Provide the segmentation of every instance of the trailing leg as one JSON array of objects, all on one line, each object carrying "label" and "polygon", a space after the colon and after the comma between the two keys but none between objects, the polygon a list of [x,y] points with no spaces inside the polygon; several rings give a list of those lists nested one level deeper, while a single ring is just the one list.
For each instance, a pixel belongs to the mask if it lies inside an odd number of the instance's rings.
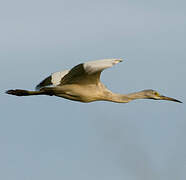
[{"label": "trailing leg", "polygon": [[5,92],[8,94],[19,96],[23,96],[38,95],[45,95],[45,92],[40,90],[41,91],[31,91],[19,89],[14,89],[16,90],[9,90]]}]

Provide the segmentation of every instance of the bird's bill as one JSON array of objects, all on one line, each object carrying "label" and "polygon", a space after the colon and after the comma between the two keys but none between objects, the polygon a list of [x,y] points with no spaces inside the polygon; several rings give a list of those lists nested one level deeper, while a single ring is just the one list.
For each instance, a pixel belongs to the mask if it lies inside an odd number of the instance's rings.
[{"label": "bird's bill", "polygon": [[115,62],[118,63],[124,61],[121,59],[116,59]]},{"label": "bird's bill", "polygon": [[169,97],[164,96],[160,96],[160,99],[163,100],[174,101],[175,102],[182,103],[182,102],[176,99]]}]

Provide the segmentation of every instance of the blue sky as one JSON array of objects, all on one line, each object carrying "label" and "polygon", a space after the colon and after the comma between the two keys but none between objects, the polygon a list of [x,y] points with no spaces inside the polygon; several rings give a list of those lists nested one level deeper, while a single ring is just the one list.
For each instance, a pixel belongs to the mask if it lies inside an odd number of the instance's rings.
[{"label": "blue sky", "polygon": [[[9,180],[18,180],[22,179],[31,180],[49,179],[84,180],[150,180],[182,180],[186,178],[186,114],[185,97],[186,87],[185,83],[186,71],[186,22],[185,1],[178,0],[170,1],[123,1],[119,0],[111,1],[86,1],[82,0],[76,1],[68,0],[56,1],[20,1],[5,1],[0,4],[0,21],[1,25],[0,34],[0,63],[1,99],[0,103],[1,109],[0,134],[0,179]],[[39,96],[35,97],[16,97],[7,95],[3,92],[13,88],[34,89],[36,84],[53,72],[70,68],[77,64],[85,61],[115,57],[124,59],[124,62],[103,72],[101,80],[114,92],[127,93],[145,89],[154,89],[164,95],[176,98],[184,102],[183,104],[162,101],[144,100],[134,101],[128,104],[118,104],[106,102],[97,102],[86,104],[70,101],[56,97]]]}]

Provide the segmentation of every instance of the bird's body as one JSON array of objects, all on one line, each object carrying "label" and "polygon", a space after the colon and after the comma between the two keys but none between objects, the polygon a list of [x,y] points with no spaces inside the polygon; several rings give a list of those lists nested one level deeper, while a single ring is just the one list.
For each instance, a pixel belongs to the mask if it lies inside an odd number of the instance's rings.
[{"label": "bird's body", "polygon": [[[84,102],[90,102],[98,100],[103,100],[105,99],[104,95],[105,96],[107,90],[106,89],[103,85],[104,84],[98,83],[97,85],[93,84],[84,84],[80,85],[76,84],[65,85],[60,87],[61,86],[56,87],[54,91],[55,95],[61,97],[73,100]],[[95,93],[90,93],[93,92]]]},{"label": "bird's body", "polygon": [[80,64],[74,67],[70,70],[67,70],[60,72],[53,73],[53,74],[45,79],[39,84],[36,87],[36,91],[30,91],[17,89],[15,90],[10,90],[6,93],[19,96],[40,95],[45,95],[56,96],[76,101],[84,102],[101,101],[109,101],[121,103],[126,103],[132,100],[137,99],[148,99],[165,100],[169,100],[179,102],[178,100],[171,98],[159,95],[160,94],[153,90],[144,90],[136,93],[126,94],[127,95],[121,94],[117,94],[112,92],[105,87],[103,83],[101,83],[100,78],[101,72],[105,69],[111,67],[116,64],[122,61],[121,59],[104,59],[102,60],[92,61]]}]

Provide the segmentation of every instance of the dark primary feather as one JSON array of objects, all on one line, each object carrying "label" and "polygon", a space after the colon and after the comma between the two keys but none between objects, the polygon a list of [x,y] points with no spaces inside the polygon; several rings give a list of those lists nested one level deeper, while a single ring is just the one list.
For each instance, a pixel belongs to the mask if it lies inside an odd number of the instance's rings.
[{"label": "dark primary feather", "polygon": [[36,90],[41,89],[43,87],[49,86],[52,85],[52,81],[51,83],[52,77],[50,76],[46,78],[36,86]]}]

